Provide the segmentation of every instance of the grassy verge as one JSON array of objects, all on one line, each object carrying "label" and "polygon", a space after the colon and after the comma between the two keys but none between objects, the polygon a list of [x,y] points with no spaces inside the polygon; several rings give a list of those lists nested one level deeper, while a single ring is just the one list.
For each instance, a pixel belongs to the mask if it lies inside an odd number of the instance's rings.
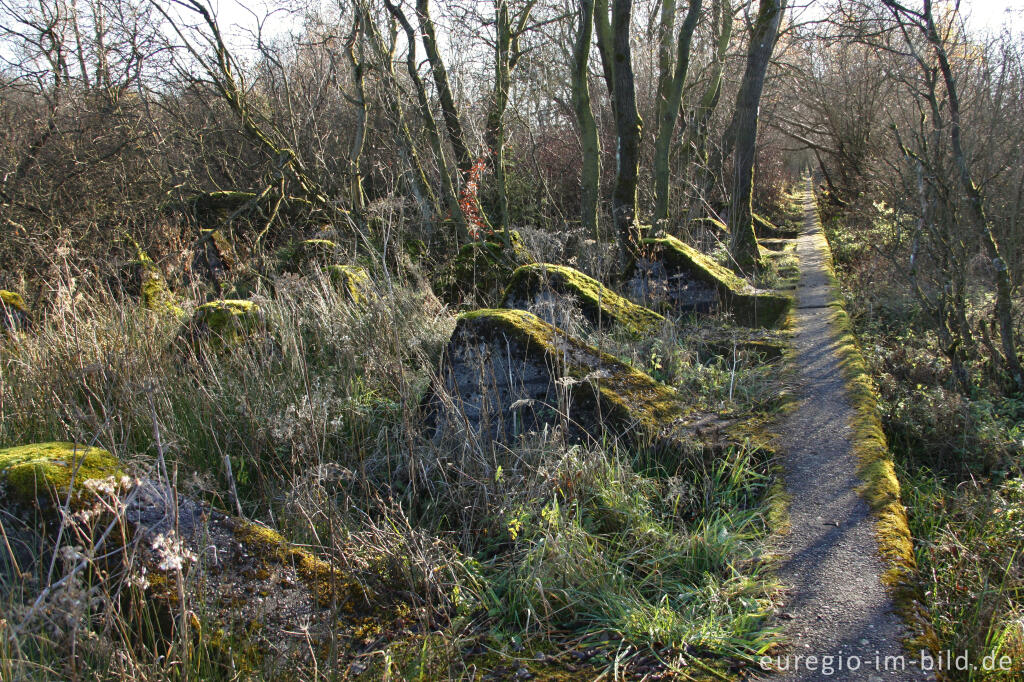
[{"label": "grassy verge", "polygon": [[[858,257],[872,239],[884,239],[885,231],[852,233],[838,220],[829,220],[825,226],[847,294],[837,305],[836,315],[847,332],[848,373],[857,380],[858,402],[871,400],[871,416],[861,407],[863,421],[857,426],[871,448],[887,443],[893,455],[892,464],[869,466],[869,474],[880,484],[868,495],[884,507],[905,504],[909,535],[900,528],[890,545],[905,564],[908,558],[916,564],[917,589],[905,592],[904,603],[912,599],[933,629],[926,641],[936,650],[965,654],[976,668],[948,673],[952,680],[1018,680],[1024,671],[1021,616],[1023,538],[1014,520],[1022,516],[1019,477],[1022,409],[1018,401],[980,393],[969,400],[955,391],[949,369],[929,331],[915,323],[915,306],[896,281],[879,276],[870,259]],[[998,669],[1003,655],[1008,667]]]}]

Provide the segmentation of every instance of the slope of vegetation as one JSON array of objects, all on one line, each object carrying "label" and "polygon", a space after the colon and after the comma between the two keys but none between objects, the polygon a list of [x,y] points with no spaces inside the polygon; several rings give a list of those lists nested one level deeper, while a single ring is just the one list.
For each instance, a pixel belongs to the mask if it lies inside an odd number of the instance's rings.
[{"label": "slope of vegetation", "polygon": [[[1,443],[30,443],[58,436],[108,447],[137,475],[159,479],[164,469],[184,495],[273,524],[285,536],[341,564],[362,587],[393,607],[337,616],[337,653],[317,653],[321,665],[368,675],[419,678],[473,677],[473,672],[595,675],[611,665],[635,672],[733,667],[758,656],[773,639],[763,625],[774,587],[765,560],[771,492],[770,453],[760,440],[748,440],[701,465],[668,459],[614,438],[576,445],[553,433],[536,433],[508,446],[430,441],[417,406],[455,320],[407,285],[380,287],[366,301],[355,303],[332,286],[329,272],[316,270],[296,281],[282,280],[276,292],[255,292],[269,338],[237,339],[229,348],[215,336],[181,336],[181,321],[92,292],[73,303],[73,314],[40,322],[32,334],[7,341],[2,350]],[[4,618],[18,637],[4,640],[5,679],[46,679],[54,675],[193,675],[232,678],[231,670],[261,671],[258,652],[205,637],[187,641],[132,634],[141,615],[121,611],[120,601],[147,602],[130,562],[115,568],[93,556],[87,566],[33,612],[31,594],[47,581],[48,560],[19,566],[20,577],[5,572]],[[701,339],[717,328],[717,338],[730,338],[721,321],[678,321],[640,344],[628,330],[592,331],[588,339],[677,390],[687,402],[737,417],[764,419],[779,405],[772,367],[745,355],[723,358],[710,353]],[[203,621],[207,608],[188,599],[170,602],[171,613],[194,614],[199,632],[216,632],[224,624]],[[67,646],[78,651],[69,670],[60,659]],[[87,523],[73,533],[77,544],[90,536]],[[313,673],[309,659],[297,669],[300,677]],[[4,521],[13,533],[32,525]],[[125,582],[97,578],[124,574]]]}]

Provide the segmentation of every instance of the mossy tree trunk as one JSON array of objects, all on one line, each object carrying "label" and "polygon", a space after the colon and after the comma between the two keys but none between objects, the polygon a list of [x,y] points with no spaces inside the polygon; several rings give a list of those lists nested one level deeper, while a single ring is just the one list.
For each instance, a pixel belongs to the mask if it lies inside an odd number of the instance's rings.
[{"label": "mossy tree trunk", "polygon": [[638,254],[641,237],[636,213],[642,121],[637,108],[630,39],[632,0],[612,0],[610,23],[608,11],[608,0],[595,0],[595,26],[606,79],[611,98],[616,130],[616,176],[612,199],[612,215],[620,247],[620,253],[623,264]]},{"label": "mossy tree trunk", "polygon": [[714,58],[710,68],[708,83],[693,113],[691,122],[687,129],[680,160],[681,171],[689,174],[689,169],[694,166],[694,182],[696,189],[692,198],[689,213],[691,218],[702,213],[702,203],[711,184],[709,169],[708,138],[710,131],[710,121],[720,101],[725,60],[732,35],[733,25],[733,14],[730,0],[715,0],[712,6],[713,22],[716,28],[717,37]]},{"label": "mossy tree trunk", "polygon": [[[416,0],[416,10],[422,33],[423,43],[435,85],[447,136],[455,155],[456,164],[464,182],[468,179],[475,162],[470,152],[451,85],[443,58],[439,51],[435,27],[430,14],[429,0]],[[485,213],[474,195],[466,198],[474,202],[477,214],[484,223],[489,224]],[[468,231],[465,239],[460,231],[460,242],[468,241]],[[465,223],[464,216],[461,221]]]},{"label": "mossy tree trunk", "polygon": [[441,212],[437,197],[428,181],[402,107],[400,97],[401,89],[395,72],[394,61],[396,30],[391,31],[391,47],[385,45],[383,37],[373,21],[364,3],[358,5],[364,29],[369,37],[380,64],[381,73],[385,76],[382,100],[395,126],[399,139],[399,153],[407,170],[403,175],[403,180],[416,202],[422,220],[428,228],[428,232],[432,230],[436,218]]},{"label": "mossy tree trunk", "polygon": [[486,117],[485,140],[489,149],[494,177],[498,219],[498,227],[502,230],[505,246],[511,246],[510,219],[505,168],[505,134],[504,115],[507,108],[512,75],[518,64],[521,54],[519,47],[520,37],[526,31],[530,16],[536,0],[529,0],[514,19],[509,7],[509,0],[494,0],[495,20],[495,53],[494,86]]},{"label": "mossy tree trunk", "polygon": [[735,265],[742,270],[757,268],[760,255],[752,218],[752,200],[759,106],[769,62],[777,40],[781,21],[786,5],[786,0],[760,0],[758,14],[751,31],[745,70],[737,96],[735,112],[731,127],[735,135],[735,152],[733,166],[732,192],[729,222],[731,234],[730,253]]},{"label": "mossy tree trunk", "polygon": [[676,0],[662,0],[660,27],[659,62],[659,74],[657,88],[657,134],[655,142],[654,159],[655,210],[653,220],[655,227],[666,227],[669,216],[670,182],[670,155],[676,123],[682,100],[683,87],[688,70],[692,37],[701,13],[702,0],[690,0],[688,9],[677,39],[675,33]]},{"label": "mossy tree trunk", "polygon": [[573,105],[580,131],[582,152],[581,197],[580,219],[583,226],[587,232],[599,238],[598,228],[601,162],[600,157],[600,141],[595,118],[591,104],[588,67],[592,41],[594,20],[594,0],[579,0],[580,11],[579,24],[573,50],[572,81]]},{"label": "mossy tree trunk", "polygon": [[351,70],[354,90],[354,94],[345,98],[354,105],[356,112],[356,124],[353,133],[347,167],[350,201],[354,210],[361,212],[365,209],[365,196],[363,188],[363,176],[361,166],[361,158],[366,136],[367,104],[365,89],[365,68],[364,49],[365,43],[364,14],[358,10],[354,13],[352,30],[346,40],[345,51]]},{"label": "mossy tree trunk", "polygon": [[416,56],[416,34],[411,24],[398,6],[389,0],[384,0],[387,9],[399,24],[406,35],[407,47],[406,56],[407,70],[412,81],[423,119],[424,128],[440,171],[443,197],[454,223],[459,242],[466,243],[471,241],[466,218],[461,209],[458,196],[446,158],[439,130],[433,115],[426,88],[419,74]]}]

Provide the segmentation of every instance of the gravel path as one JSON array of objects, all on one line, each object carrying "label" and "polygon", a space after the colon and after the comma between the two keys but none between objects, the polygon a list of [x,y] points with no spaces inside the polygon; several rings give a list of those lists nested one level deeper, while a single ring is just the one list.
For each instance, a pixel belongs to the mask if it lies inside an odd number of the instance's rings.
[{"label": "gravel path", "polygon": [[[785,558],[779,574],[787,593],[777,617],[790,645],[774,660],[781,672],[762,678],[774,680],[916,680],[929,679],[902,646],[904,628],[880,579],[883,572],[874,525],[867,505],[858,495],[857,462],[851,450],[853,408],[849,402],[836,351],[841,337],[828,318],[829,281],[825,267],[826,249],[813,197],[809,188],[805,198],[805,225],[796,247],[801,266],[794,345],[798,377],[798,405],[781,427],[787,491],[791,496],[789,533],[780,540],[780,550]],[[901,657],[885,665],[887,656]],[[826,666],[824,656],[833,657]]]}]

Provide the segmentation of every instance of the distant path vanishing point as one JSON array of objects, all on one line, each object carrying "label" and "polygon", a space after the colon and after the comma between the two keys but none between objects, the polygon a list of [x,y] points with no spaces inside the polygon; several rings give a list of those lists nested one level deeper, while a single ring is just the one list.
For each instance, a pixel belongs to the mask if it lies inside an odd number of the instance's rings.
[{"label": "distant path vanishing point", "polygon": [[842,337],[829,316],[830,279],[826,268],[827,248],[809,180],[804,200],[804,229],[796,244],[801,270],[795,313],[794,359],[797,372],[797,405],[780,427],[786,488],[790,496],[790,529],[778,544],[784,560],[779,573],[786,592],[777,620],[787,638],[787,646],[779,655],[779,673],[763,675],[762,679],[794,681],[829,680],[930,680],[917,664],[917,658],[902,647],[905,629],[881,580],[884,571],[869,505],[858,495],[858,464],[852,447],[854,409],[849,400],[837,351]]}]

